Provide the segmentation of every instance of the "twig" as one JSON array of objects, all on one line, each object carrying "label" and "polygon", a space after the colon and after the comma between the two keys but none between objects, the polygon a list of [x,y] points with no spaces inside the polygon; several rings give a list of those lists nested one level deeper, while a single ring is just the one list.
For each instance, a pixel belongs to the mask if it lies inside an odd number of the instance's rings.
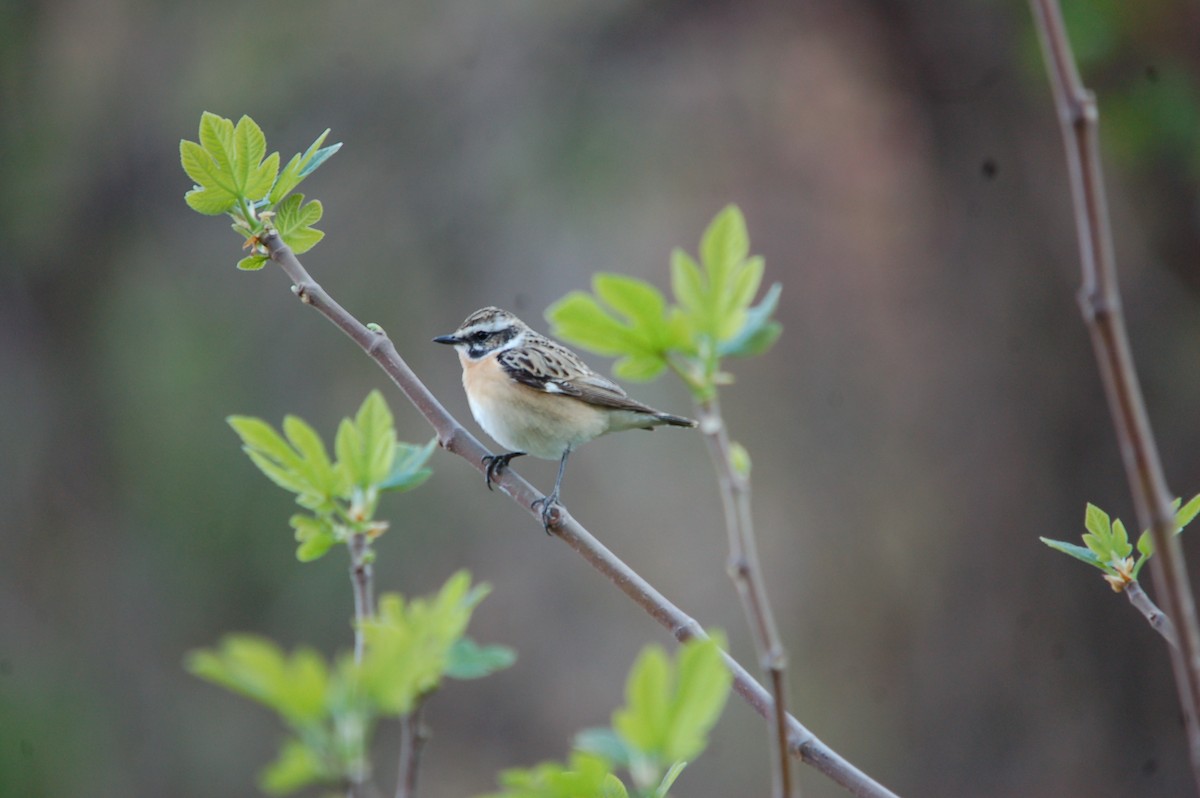
[{"label": "twig", "polygon": [[350,572],[354,598],[355,612],[355,639],[354,652],[355,662],[361,664],[365,648],[365,632],[363,622],[374,617],[373,581],[373,568],[370,560],[369,541],[366,533],[352,533],[349,548],[351,556]]},{"label": "twig", "polygon": [[1200,662],[1200,629],[1182,551],[1176,535],[1175,515],[1137,378],[1125,328],[1116,273],[1115,257],[1101,167],[1098,134],[1098,113],[1094,94],[1085,88],[1078,73],[1057,0],[1030,0],[1039,33],[1064,138],[1081,257],[1082,279],[1079,301],[1090,333],[1141,527],[1150,529],[1155,551],[1151,564],[1156,589],[1176,627],[1180,646],[1171,648],[1172,664],[1187,732],[1189,754],[1194,778],[1200,788]]},{"label": "twig", "polygon": [[1146,619],[1150,626],[1162,636],[1172,646],[1177,649],[1179,645],[1178,636],[1174,626],[1169,617],[1164,614],[1142,589],[1139,582],[1135,580],[1125,584],[1123,590],[1129,601]]},{"label": "twig", "polygon": [[[389,337],[378,327],[367,328],[329,296],[309,274],[275,232],[270,230],[260,238],[260,243],[293,283],[292,291],[355,341],[387,374],[434,429],[443,448],[460,456],[483,474],[483,457],[490,452],[444,408],[397,352]],[[681,642],[707,636],[702,627],[673,604],[596,539],[560,505],[551,515],[549,528]],[[874,798],[896,797],[883,787],[823,743],[791,715],[787,716],[790,752],[854,794]],[[765,719],[774,710],[771,696],[738,662],[725,653],[724,658],[734,678],[733,689]],[[541,528],[541,510],[533,502],[544,497],[512,469],[505,469],[494,485],[528,511]]]},{"label": "twig", "polygon": [[417,703],[411,712],[400,719],[401,733],[399,771],[395,798],[415,798],[420,755],[428,736],[427,732],[422,723],[423,701],[419,698]]},{"label": "twig", "polygon": [[761,668],[770,680],[774,711],[768,720],[776,744],[773,748],[774,795],[778,798],[790,798],[794,795],[788,743],[785,672],[786,654],[775,624],[757,552],[750,502],[750,485],[748,477],[739,471],[733,463],[727,429],[717,399],[713,397],[699,404],[699,425],[717,473],[729,540],[728,572],[736,587],[751,629]]}]

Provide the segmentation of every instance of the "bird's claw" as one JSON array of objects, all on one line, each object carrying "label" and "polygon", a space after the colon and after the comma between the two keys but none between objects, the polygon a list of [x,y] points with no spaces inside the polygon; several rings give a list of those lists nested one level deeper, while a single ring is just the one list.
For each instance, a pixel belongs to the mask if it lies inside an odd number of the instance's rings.
[{"label": "bird's claw", "polygon": [[536,510],[540,505],[541,509],[540,514],[544,530],[548,536],[551,532],[550,529],[552,525],[556,525],[561,521],[560,506],[558,502],[557,494],[552,494],[535,500],[531,504],[531,509]]},{"label": "bird's claw", "polygon": [[510,452],[498,455],[486,455],[482,458],[482,462],[485,467],[485,484],[490,491],[494,483],[498,478],[501,473],[509,464],[512,459],[523,455],[526,453],[517,451],[518,452]]}]

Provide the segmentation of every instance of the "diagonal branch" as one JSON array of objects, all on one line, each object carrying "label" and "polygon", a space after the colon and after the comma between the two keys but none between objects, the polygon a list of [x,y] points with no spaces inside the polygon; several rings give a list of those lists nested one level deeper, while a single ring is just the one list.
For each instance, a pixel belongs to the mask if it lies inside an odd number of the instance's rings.
[{"label": "diagonal branch", "polygon": [[1125,327],[1116,273],[1115,257],[1101,167],[1098,134],[1098,113],[1094,94],[1085,88],[1078,73],[1057,0],[1031,0],[1063,133],[1081,257],[1082,281],[1079,298],[1100,370],[1140,524],[1151,531],[1155,554],[1151,563],[1156,588],[1177,631],[1179,646],[1170,648],[1173,668],[1187,733],[1193,776],[1200,787],[1200,629],[1177,530],[1174,510],[1137,377]]},{"label": "diagonal branch", "polygon": [[[400,356],[388,336],[378,326],[367,327],[343,308],[312,278],[275,231],[262,234],[259,243],[272,260],[278,264],[293,283],[292,292],[349,336],[380,366],[436,431],[441,447],[465,459],[483,474],[483,458],[490,452],[449,413]],[[666,598],[576,522],[563,507],[555,506],[548,528],[681,642],[707,636],[703,628]],[[786,715],[789,751],[855,795],[873,798],[895,798],[894,794],[828,747],[791,715]],[[770,694],[731,656],[723,655],[732,674],[734,690],[763,718],[771,717],[775,706]],[[541,510],[533,502],[544,497],[511,469],[505,469],[493,484],[530,513],[541,527]]]}]

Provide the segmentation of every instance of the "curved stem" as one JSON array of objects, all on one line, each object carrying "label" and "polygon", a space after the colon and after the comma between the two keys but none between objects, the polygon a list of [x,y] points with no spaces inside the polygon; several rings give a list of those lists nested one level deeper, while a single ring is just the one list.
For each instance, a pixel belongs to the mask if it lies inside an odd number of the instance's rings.
[{"label": "curved stem", "polygon": [[[380,327],[368,328],[333,300],[309,274],[273,229],[260,238],[260,245],[293,282],[292,291],[355,341],[385,372],[435,430],[441,447],[463,458],[482,473],[488,450],[445,409],[396,351],[395,346]],[[666,598],[576,522],[560,504],[551,515],[548,529],[559,537],[680,641],[706,636],[702,627]],[[786,715],[789,752],[856,795],[877,798],[895,798],[894,794],[828,747],[791,715]],[[723,656],[734,678],[733,689],[764,719],[775,711],[772,696],[727,653]],[[513,470],[506,468],[493,485],[528,511],[541,526],[541,513],[534,503],[543,496]]]},{"label": "curved stem", "polygon": [[1045,58],[1064,139],[1081,259],[1082,283],[1078,299],[1091,337],[1140,524],[1151,531],[1155,552],[1151,565],[1156,589],[1176,627],[1180,646],[1169,649],[1186,730],[1193,777],[1200,788],[1200,628],[1182,550],[1176,534],[1175,514],[1139,384],[1122,313],[1111,230],[1100,159],[1096,97],[1081,82],[1057,0],[1030,0]]},{"label": "curved stem", "polygon": [[749,479],[734,466],[727,430],[716,395],[698,404],[699,426],[717,473],[729,542],[728,572],[736,587],[752,632],[761,667],[770,680],[774,711],[770,719],[776,744],[773,749],[774,794],[779,798],[789,798],[794,794],[788,747],[785,672],[786,656],[773,616],[757,552],[751,508]]}]

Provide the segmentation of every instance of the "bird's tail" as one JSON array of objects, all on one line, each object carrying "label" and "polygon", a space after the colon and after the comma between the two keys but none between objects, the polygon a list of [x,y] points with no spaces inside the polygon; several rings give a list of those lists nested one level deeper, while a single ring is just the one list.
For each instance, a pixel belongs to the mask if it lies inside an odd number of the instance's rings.
[{"label": "bird's tail", "polygon": [[697,421],[688,418],[665,413],[656,413],[655,419],[664,424],[681,427],[693,428],[697,426]]}]

